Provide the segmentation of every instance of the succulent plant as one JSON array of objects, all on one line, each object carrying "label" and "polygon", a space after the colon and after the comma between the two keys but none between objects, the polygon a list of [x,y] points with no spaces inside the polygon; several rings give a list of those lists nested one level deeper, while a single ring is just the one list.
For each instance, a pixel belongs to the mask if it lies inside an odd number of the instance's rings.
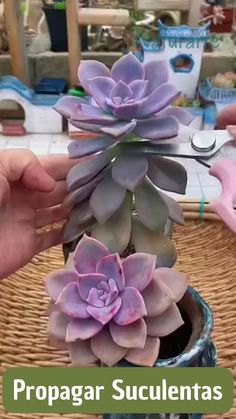
[{"label": "succulent plant", "polygon": [[103,244],[92,238],[84,235],[73,254],[69,258],[66,268],[50,274],[46,280],[46,290],[54,304],[54,308],[50,316],[49,325],[49,334],[56,342],[65,342],[70,353],[72,363],[76,365],[86,365],[100,361],[108,366],[112,366],[124,358],[133,364],[145,366],[153,366],[158,357],[161,337],[168,335],[177,329],[184,323],[176,303],[183,297],[187,287],[186,275],[169,268],[156,268],[156,257],[150,254],[140,253],[132,254],[122,260],[118,254],[111,254]]},{"label": "succulent plant", "polygon": [[[158,266],[172,267],[176,258],[175,248],[165,233],[166,227],[171,221],[183,224],[183,215],[180,207],[173,198],[164,194],[161,190],[184,194],[187,182],[187,175],[184,167],[175,161],[161,156],[161,145],[163,141],[179,141],[178,131],[181,124],[189,124],[194,117],[183,109],[170,105],[181,94],[168,80],[167,63],[154,61],[142,65],[131,52],[116,62],[110,71],[104,64],[94,61],[82,61],[78,73],[80,84],[93,99],[64,96],[58,102],[55,109],[63,115],[78,128],[97,134],[97,137],[92,139],[72,141],[68,149],[70,158],[84,158],[70,170],[67,179],[69,193],[64,204],[73,208],[70,218],[64,228],[64,242],[69,243],[89,231],[93,237],[104,243],[112,253],[116,252],[122,254],[131,241],[137,251],[151,253],[158,256]],[[131,215],[135,208],[136,216]]]}]

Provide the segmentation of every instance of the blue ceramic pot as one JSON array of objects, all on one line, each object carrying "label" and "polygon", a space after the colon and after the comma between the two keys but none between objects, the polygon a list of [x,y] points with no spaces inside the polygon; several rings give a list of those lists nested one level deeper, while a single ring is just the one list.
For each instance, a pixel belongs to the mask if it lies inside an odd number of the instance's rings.
[{"label": "blue ceramic pot", "polygon": [[[185,321],[185,325],[166,339],[162,341],[161,346],[164,346],[164,351],[162,348],[160,354],[161,358],[157,361],[154,367],[215,367],[216,363],[216,352],[215,347],[211,339],[211,335],[213,328],[213,317],[210,308],[193,287],[188,289],[180,303],[179,306]],[[104,419],[199,419],[203,416],[200,414],[168,414],[159,413],[155,414],[108,414],[104,415]],[[179,353],[180,348],[177,349],[178,354],[170,357],[165,356],[165,351],[167,354],[171,353],[173,347],[177,348],[180,340],[183,348]],[[133,365],[126,363],[118,364],[122,366],[132,367]]]}]

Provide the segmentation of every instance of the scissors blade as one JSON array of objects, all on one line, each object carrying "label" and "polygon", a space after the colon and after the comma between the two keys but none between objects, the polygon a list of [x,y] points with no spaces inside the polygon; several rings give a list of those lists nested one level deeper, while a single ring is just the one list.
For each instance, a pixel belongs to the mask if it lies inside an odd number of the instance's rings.
[{"label": "scissors blade", "polygon": [[[135,147],[132,148],[132,152],[139,154],[140,153],[159,155],[170,157],[174,157],[198,159],[209,159],[216,155],[224,145],[228,142],[233,140],[233,137],[225,130],[210,130],[208,131],[199,131],[189,136],[189,140],[186,142],[181,142],[181,137],[179,136],[171,140],[174,142],[169,142],[169,140],[160,142],[156,144],[146,140],[143,140],[135,143]],[[127,148],[127,149],[133,145],[127,143],[123,146]]]}]

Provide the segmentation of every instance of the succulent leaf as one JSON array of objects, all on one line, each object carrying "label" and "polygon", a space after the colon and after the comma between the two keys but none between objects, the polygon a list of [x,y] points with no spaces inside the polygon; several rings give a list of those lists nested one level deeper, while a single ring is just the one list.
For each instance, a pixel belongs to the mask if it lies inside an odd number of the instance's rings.
[{"label": "succulent leaf", "polygon": [[181,194],[185,194],[187,182],[187,173],[184,167],[179,163],[173,160],[159,156],[153,156],[149,158],[149,163],[148,176],[155,185],[161,189],[168,191],[177,193]]},{"label": "succulent leaf", "polygon": [[138,156],[126,155],[122,155],[117,157],[115,161],[112,165],[112,176],[114,181],[120,185],[133,192],[137,188],[145,177],[148,170],[148,161],[146,157]]},{"label": "succulent leaf", "polygon": [[102,171],[110,161],[114,152],[114,148],[111,150],[107,150],[97,155],[92,156],[88,159],[82,161],[76,164],[69,172],[67,178],[67,184],[69,192],[73,191],[83,185],[84,185],[95,177],[98,173]]},{"label": "succulent leaf", "polygon": [[164,193],[159,191],[160,194],[168,207],[169,215],[170,220],[180,225],[184,225],[184,218],[183,211],[179,203],[173,199],[173,198],[168,195],[164,194]]},{"label": "succulent leaf", "polygon": [[158,277],[156,276],[148,287],[142,293],[144,300],[147,312],[147,316],[150,317],[158,316],[166,311],[175,301],[175,295],[171,292],[171,288],[168,288],[162,281],[157,279]]},{"label": "succulent leaf", "polygon": [[174,303],[162,314],[156,317],[147,317],[146,321],[147,327],[147,332],[149,336],[158,337],[163,337],[169,335],[183,325],[184,323],[179,310],[176,304]]},{"label": "succulent leaf", "polygon": [[70,359],[73,366],[87,366],[95,364],[98,358],[95,355],[92,351],[90,345],[90,341],[88,340],[82,340],[71,343],[68,343],[68,348],[70,356]]},{"label": "succulent leaf", "polygon": [[110,331],[112,338],[116,344],[122,347],[127,348],[143,348],[147,337],[147,329],[145,321],[141,318],[136,321],[126,326],[119,326],[116,322],[112,321],[110,324]]},{"label": "succulent leaf", "polygon": [[69,193],[62,204],[67,208],[70,208],[77,204],[78,204],[90,197],[92,193],[95,189],[96,187],[101,181],[104,177],[105,173],[108,173],[109,170],[110,169],[106,168],[103,170],[90,181],[77,189]]},{"label": "succulent leaf", "polygon": [[70,220],[65,223],[62,229],[62,239],[63,243],[69,243],[77,239],[81,236],[87,231],[91,228],[93,227],[96,222],[96,221],[93,217],[91,218],[90,218],[86,221],[80,224],[75,224],[72,219],[72,221]]},{"label": "succulent leaf", "polygon": [[119,290],[120,291],[122,291],[125,285],[125,279],[123,267],[121,261],[121,260],[118,254],[111,254],[102,258],[101,258],[96,267],[96,272],[104,275],[108,278],[112,278],[116,283]]},{"label": "succulent leaf", "polygon": [[103,223],[107,221],[121,206],[124,200],[126,194],[126,190],[122,187],[113,181],[112,177],[106,176],[99,184],[94,191],[91,196],[90,201],[90,208],[93,214],[99,223]]},{"label": "succulent leaf", "polygon": [[99,333],[103,327],[103,325],[99,322],[94,319],[90,318],[86,319],[72,319],[68,325],[66,332],[66,342],[71,343],[69,342],[74,342],[78,340],[85,340],[89,339]]},{"label": "succulent leaf", "polygon": [[127,287],[120,293],[121,299],[121,306],[119,312],[113,317],[116,323],[121,326],[126,326],[147,315],[145,306],[142,295],[140,293],[136,288],[132,287]]},{"label": "succulent leaf", "polygon": [[175,298],[175,302],[179,302],[182,298],[187,289],[188,285],[187,280],[187,275],[181,272],[179,272],[175,270],[167,268],[159,268],[157,269],[156,269],[153,276],[154,280],[155,283],[157,279],[159,281],[160,281],[168,287],[168,288],[174,296]]},{"label": "succulent leaf", "polygon": [[73,282],[68,284],[63,290],[58,298],[56,302],[56,306],[65,314],[70,317],[75,318],[79,318],[83,319],[85,318],[89,318],[89,314],[87,312],[87,305],[82,299],[79,294],[78,285],[78,279],[77,282]]},{"label": "succulent leaf", "polygon": [[125,357],[125,359],[129,362],[134,364],[140,366],[152,367],[156,361],[157,360],[160,348],[160,340],[157,338],[155,338],[148,336],[145,345],[143,349],[135,348],[129,349]]},{"label": "succulent leaf", "polygon": [[66,335],[69,322],[70,324],[71,318],[59,311],[53,311],[50,315],[48,325],[48,333],[51,338],[61,341],[65,341],[66,339]]},{"label": "succulent leaf", "polygon": [[121,206],[109,220],[102,224],[96,224],[93,229],[91,233],[92,237],[103,243],[107,247],[111,253],[117,253],[122,254],[126,249],[129,243],[131,235],[131,195],[126,192],[126,196]]},{"label": "succulent leaf", "polygon": [[109,251],[103,244],[92,238],[84,235],[78,244],[75,250],[74,255],[74,264],[76,269],[80,274],[84,274],[95,273],[97,264],[100,259],[108,255],[109,255]]},{"label": "succulent leaf", "polygon": [[131,240],[135,247],[136,252],[143,252],[151,254],[156,255],[157,259],[157,267],[171,267],[175,264],[177,256],[175,247],[171,240],[166,236],[164,234],[152,231],[142,224],[136,217],[132,217],[132,233]]},{"label": "succulent leaf", "polygon": [[118,363],[126,355],[127,349],[116,344],[112,338],[109,331],[104,327],[103,330],[98,334],[91,339],[91,344],[92,352],[96,355],[99,360],[105,364],[110,367]]},{"label": "succulent leaf", "polygon": [[152,280],[156,264],[156,256],[143,253],[137,253],[129,256],[123,261],[123,267],[125,279],[125,283],[127,287],[134,287],[138,289],[136,290],[142,291],[149,285]]},{"label": "succulent leaf", "polygon": [[177,136],[178,132],[178,121],[173,116],[164,117],[155,116],[149,119],[140,119],[137,124],[134,130],[134,133],[139,136],[152,141],[157,142],[161,140],[168,139]]},{"label": "succulent leaf", "polygon": [[135,204],[139,219],[141,220],[143,224],[151,230],[156,231],[163,231],[169,216],[168,208],[165,202],[162,197],[154,186],[149,180],[145,180],[139,187],[137,187],[134,194],[135,198]]},{"label": "succulent leaf", "polygon": [[46,277],[45,282],[45,288],[47,293],[51,299],[54,302],[58,300],[58,298],[65,287],[69,284],[77,281],[77,274],[67,268],[68,269],[60,269],[55,272],[53,272]]},{"label": "succulent leaf", "polygon": [[95,139],[79,140],[74,140],[70,143],[68,147],[69,157],[72,158],[78,158],[88,156],[98,152],[100,152],[108,148],[113,145],[114,145],[114,139],[107,136],[103,136],[105,137],[100,137]]}]

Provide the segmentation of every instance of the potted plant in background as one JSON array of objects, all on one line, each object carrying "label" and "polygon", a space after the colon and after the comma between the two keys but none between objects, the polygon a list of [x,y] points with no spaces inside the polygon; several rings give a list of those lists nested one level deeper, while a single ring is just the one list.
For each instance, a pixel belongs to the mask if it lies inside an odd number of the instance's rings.
[{"label": "potted plant in background", "polygon": [[[66,0],[42,0],[43,6],[43,10],[45,14],[51,41],[51,50],[54,52],[68,52],[67,24],[66,17]],[[81,35],[81,48],[83,52],[88,49],[87,27],[83,25],[80,29]]]},{"label": "potted plant in background", "polygon": [[72,141],[69,147],[70,158],[86,158],[72,168],[67,179],[69,193],[64,204],[72,209],[69,219],[64,227],[65,254],[67,259],[66,268],[51,274],[46,281],[46,289],[53,303],[49,324],[49,331],[54,343],[66,345],[70,352],[72,362],[78,366],[100,361],[107,366],[126,363],[143,366],[215,366],[215,350],[210,338],[213,325],[210,309],[194,289],[187,288],[186,276],[172,269],[176,259],[175,247],[169,236],[171,223],[184,224],[183,214],[180,206],[166,191],[184,194],[187,182],[187,173],[182,165],[158,154],[159,144],[164,141],[174,141],[182,126],[190,123],[193,117],[182,108],[171,105],[181,93],[168,80],[167,62],[150,61],[143,66],[133,54],[129,53],[114,64],[110,72],[104,64],[94,61],[85,61],[81,63],[78,74],[81,85],[93,99],[65,96],[56,104],[56,109],[78,128],[97,134],[97,138],[84,141]]}]

